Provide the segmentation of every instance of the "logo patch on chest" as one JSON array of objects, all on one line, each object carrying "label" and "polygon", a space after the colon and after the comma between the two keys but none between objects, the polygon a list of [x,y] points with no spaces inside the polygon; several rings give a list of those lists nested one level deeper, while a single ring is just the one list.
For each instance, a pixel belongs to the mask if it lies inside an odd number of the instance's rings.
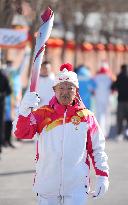
[{"label": "logo patch on chest", "polygon": [[81,121],[81,118],[78,116],[74,116],[71,118],[71,122],[76,126],[75,129],[78,130],[77,124],[78,126]]}]

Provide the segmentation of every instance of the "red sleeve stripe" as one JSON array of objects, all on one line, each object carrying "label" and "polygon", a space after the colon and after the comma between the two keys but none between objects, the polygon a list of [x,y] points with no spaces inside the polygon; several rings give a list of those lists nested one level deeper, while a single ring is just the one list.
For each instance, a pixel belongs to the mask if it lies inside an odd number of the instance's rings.
[{"label": "red sleeve stripe", "polygon": [[94,159],[93,153],[92,142],[91,137],[90,130],[88,130],[87,135],[88,141],[87,146],[87,150],[89,154],[89,155],[91,158],[93,166],[95,170],[96,175],[105,176],[109,177],[108,176],[108,173],[99,169],[96,167],[96,163]]}]

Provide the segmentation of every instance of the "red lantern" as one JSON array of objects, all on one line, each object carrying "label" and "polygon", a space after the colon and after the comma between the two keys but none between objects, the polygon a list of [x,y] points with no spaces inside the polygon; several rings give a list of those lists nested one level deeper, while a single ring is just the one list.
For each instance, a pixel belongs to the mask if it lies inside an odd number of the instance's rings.
[{"label": "red lantern", "polygon": [[93,45],[90,43],[86,43],[82,44],[82,48],[81,46],[82,51],[92,51],[93,49]]},{"label": "red lantern", "polygon": [[101,51],[105,50],[105,45],[101,43],[99,43],[95,45],[95,49],[99,51]]},{"label": "red lantern", "polygon": [[55,48],[64,46],[63,45],[63,40],[59,39],[49,39],[47,42],[47,46],[50,47]]},{"label": "red lantern", "polygon": [[116,44],[118,45],[115,45],[115,51],[120,52],[124,52],[125,50],[125,49],[124,45],[120,44]]}]

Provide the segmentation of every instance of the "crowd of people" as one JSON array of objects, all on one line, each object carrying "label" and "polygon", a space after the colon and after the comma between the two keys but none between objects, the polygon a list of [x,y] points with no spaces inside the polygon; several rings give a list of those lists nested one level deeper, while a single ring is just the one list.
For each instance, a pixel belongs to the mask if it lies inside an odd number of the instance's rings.
[{"label": "crowd of people", "polygon": [[82,65],[78,66],[75,70],[78,76],[79,83],[80,95],[86,107],[94,112],[102,130],[105,137],[105,138],[109,139],[110,137],[111,119],[111,99],[113,96],[115,103],[115,108],[116,122],[117,122],[115,126],[115,136],[111,136],[112,138],[116,140],[121,139],[128,139],[128,94],[127,90],[128,84],[128,65],[126,64],[121,65],[120,71],[118,75],[116,77],[111,71],[109,65],[106,61],[102,61],[98,71],[97,71],[95,75],[92,76],[90,70],[86,66]]},{"label": "crowd of people", "polygon": [[22,92],[21,75],[22,68],[24,65],[25,59],[22,65],[18,67],[18,68],[14,66],[14,62],[11,60],[7,60],[5,65],[0,65],[0,85],[1,83],[0,92],[1,97],[0,100],[1,107],[0,122],[0,150],[2,153],[2,147],[9,148],[7,147],[16,148],[16,146],[14,142],[14,138],[12,134],[12,123],[16,115],[16,110],[17,110],[21,100],[22,96]]}]

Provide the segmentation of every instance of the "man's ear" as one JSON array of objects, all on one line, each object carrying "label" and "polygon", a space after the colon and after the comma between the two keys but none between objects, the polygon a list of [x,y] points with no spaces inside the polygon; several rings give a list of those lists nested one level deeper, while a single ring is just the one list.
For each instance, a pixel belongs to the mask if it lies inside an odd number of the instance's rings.
[{"label": "man's ear", "polygon": [[79,92],[79,88],[76,88],[76,94],[77,96]]}]

